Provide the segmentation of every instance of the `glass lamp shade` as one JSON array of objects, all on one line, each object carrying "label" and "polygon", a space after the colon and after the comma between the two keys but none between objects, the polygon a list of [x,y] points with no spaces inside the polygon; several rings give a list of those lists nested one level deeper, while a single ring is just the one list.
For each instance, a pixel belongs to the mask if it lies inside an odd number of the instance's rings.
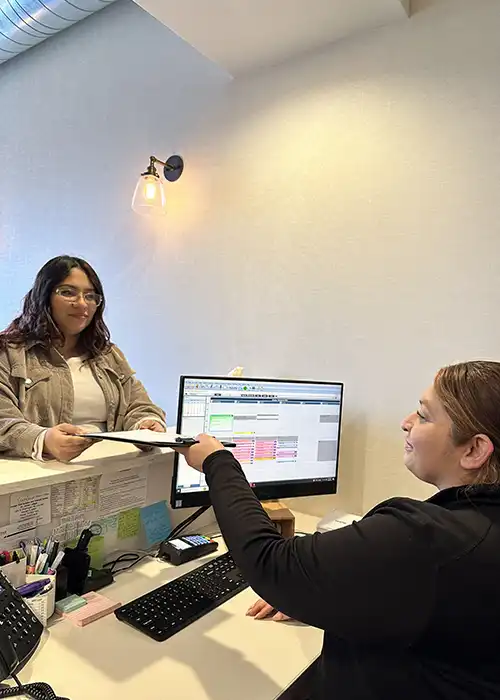
[{"label": "glass lamp shade", "polygon": [[132,209],[137,213],[141,215],[152,216],[158,216],[166,214],[166,201],[164,188],[159,176],[150,174],[141,175],[136,186],[132,200]]}]

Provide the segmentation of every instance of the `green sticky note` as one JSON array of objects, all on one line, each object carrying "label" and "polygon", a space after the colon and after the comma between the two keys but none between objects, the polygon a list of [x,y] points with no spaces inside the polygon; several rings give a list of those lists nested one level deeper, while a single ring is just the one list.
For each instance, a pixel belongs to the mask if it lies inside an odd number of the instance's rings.
[{"label": "green sticky note", "polygon": [[138,535],[140,530],[140,508],[134,508],[120,513],[118,520],[118,539],[127,539]]},{"label": "green sticky note", "polygon": [[[94,568],[101,568],[104,561],[104,545],[105,543],[104,536],[100,535],[101,536],[92,536],[88,545],[88,552],[91,558],[91,566]],[[67,542],[65,546],[71,548],[76,548],[78,541],[78,537],[73,540]]]},{"label": "green sticky note", "polygon": [[88,552],[91,558],[91,566],[94,568],[102,568],[103,563],[104,559],[104,536],[100,535],[101,536],[93,536],[90,541],[88,547]]}]

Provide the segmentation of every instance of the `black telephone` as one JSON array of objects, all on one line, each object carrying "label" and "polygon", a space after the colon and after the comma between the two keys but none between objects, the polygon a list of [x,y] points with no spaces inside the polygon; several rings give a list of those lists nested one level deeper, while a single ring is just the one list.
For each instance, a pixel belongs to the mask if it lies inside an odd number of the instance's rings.
[{"label": "black telephone", "polygon": [[42,624],[33,613],[19,593],[15,590],[7,579],[0,572],[0,681],[5,679],[22,668],[34,652],[40,640],[43,630]]},{"label": "black telephone", "polygon": [[51,688],[46,683],[31,683],[24,686],[18,682],[16,675],[25,665],[31,657],[39,644],[43,630],[43,626],[17,591],[0,571],[0,682],[12,676],[18,685],[13,687],[0,687],[0,698],[14,697],[20,695],[38,700],[65,700],[57,697]]}]

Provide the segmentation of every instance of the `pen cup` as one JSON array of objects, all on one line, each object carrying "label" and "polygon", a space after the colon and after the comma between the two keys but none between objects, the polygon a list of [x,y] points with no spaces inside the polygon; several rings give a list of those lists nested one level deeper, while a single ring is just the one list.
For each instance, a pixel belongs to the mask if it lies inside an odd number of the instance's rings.
[{"label": "pen cup", "polygon": [[26,583],[26,560],[24,558],[19,562],[11,562],[0,567],[0,571],[2,572],[12,585],[13,587],[18,588]]},{"label": "pen cup", "polygon": [[49,619],[53,614],[55,610],[56,576],[55,575],[31,574],[26,575],[26,583],[31,583],[40,580],[49,578],[51,582],[52,586],[51,590],[45,593],[41,593],[29,598],[24,599],[27,604],[40,621],[44,627],[46,627]]}]

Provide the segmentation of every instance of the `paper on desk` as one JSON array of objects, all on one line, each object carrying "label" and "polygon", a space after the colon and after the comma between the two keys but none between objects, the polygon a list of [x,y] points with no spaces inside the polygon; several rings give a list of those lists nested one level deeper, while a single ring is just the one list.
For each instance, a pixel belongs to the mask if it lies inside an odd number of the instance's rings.
[{"label": "paper on desk", "polygon": [[161,501],[145,507],[141,509],[140,514],[141,519],[145,532],[148,547],[152,547],[167,538],[171,531],[171,524],[166,502]]},{"label": "paper on desk", "polygon": [[134,508],[120,513],[118,517],[118,539],[128,539],[137,536],[140,530],[140,508]]},{"label": "paper on desk", "polygon": [[11,524],[35,520],[37,526],[51,523],[51,493],[50,486],[32,489],[10,495],[10,515],[9,519]]},{"label": "paper on desk", "polygon": [[99,477],[89,477],[83,479],[71,481],[61,484],[56,484],[51,487],[51,510],[52,520],[65,515],[74,513],[77,511],[94,510],[97,506]]},{"label": "paper on desk", "polygon": [[144,506],[146,501],[146,496],[148,472],[147,468],[141,467],[142,468],[129,469],[109,474],[103,474],[101,477],[99,491],[99,508],[100,516],[112,515],[131,508]]}]

